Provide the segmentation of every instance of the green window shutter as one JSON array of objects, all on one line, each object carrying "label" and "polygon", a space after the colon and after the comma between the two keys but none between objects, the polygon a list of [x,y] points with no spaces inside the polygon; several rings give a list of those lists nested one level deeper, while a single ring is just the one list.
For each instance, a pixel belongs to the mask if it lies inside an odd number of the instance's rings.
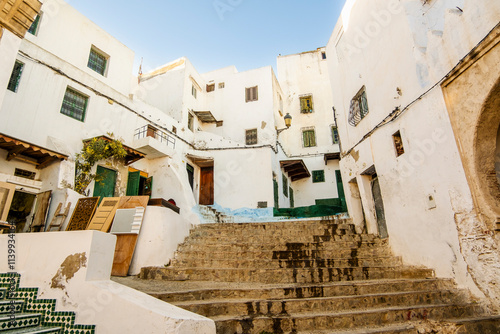
[{"label": "green window shutter", "polygon": [[278,181],[275,179],[273,179],[274,193],[274,206],[277,210],[279,207],[279,188]]},{"label": "green window shutter", "polygon": [[128,178],[126,195],[129,196],[137,196],[139,193],[140,173],[139,171],[135,172],[129,172]]},{"label": "green window shutter", "polygon": [[313,183],[318,183],[325,182],[325,175],[324,170],[317,170],[312,172],[312,179]]},{"label": "green window shutter", "polygon": [[288,181],[287,177],[283,174],[282,175],[283,191],[284,196],[287,197],[288,197]]}]

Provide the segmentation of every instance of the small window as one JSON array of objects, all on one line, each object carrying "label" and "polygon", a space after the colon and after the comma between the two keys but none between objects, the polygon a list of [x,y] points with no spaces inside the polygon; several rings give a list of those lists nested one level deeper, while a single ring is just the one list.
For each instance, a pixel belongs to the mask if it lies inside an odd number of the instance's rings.
[{"label": "small window", "polygon": [[29,33],[36,36],[38,32],[39,25],[41,17],[41,16],[42,15],[38,14],[28,30]]},{"label": "small window", "polygon": [[8,85],[7,89],[13,92],[17,92],[21,76],[24,66],[24,64],[16,60]]},{"label": "small window", "polygon": [[285,197],[288,197],[288,180],[286,176],[284,175],[286,174],[282,174],[283,189],[283,193]]},{"label": "small window", "polygon": [[393,136],[393,140],[396,151],[396,156],[398,157],[404,154],[405,152],[402,139],[400,132],[401,131],[397,131]]},{"label": "small window", "polygon": [[328,59],[327,58],[326,52],[322,52],[321,56],[322,54],[322,59],[324,60]]},{"label": "small window", "polygon": [[339,144],[339,139],[338,130],[336,126],[331,126],[332,139],[332,143],[335,144]]},{"label": "small window", "polygon": [[197,96],[197,90],[195,86],[193,84],[192,87],[192,95],[196,100]]},{"label": "small window", "polygon": [[194,127],[194,118],[193,114],[189,112],[188,115],[188,129],[192,131],[193,131]]},{"label": "small window", "polygon": [[225,84],[226,83],[222,82],[218,84],[218,88],[220,89],[224,89],[225,88]]},{"label": "small window", "polygon": [[215,91],[215,84],[207,84],[206,86],[206,90],[207,92],[211,92]]},{"label": "small window", "polygon": [[256,86],[254,87],[246,88],[246,102],[258,101],[258,86]]},{"label": "small window", "polygon": [[303,143],[304,147],[315,147],[316,145],[315,130],[313,129],[306,129],[302,131],[303,139]]},{"label": "small window", "polygon": [[84,95],[69,87],[68,87],[66,91],[61,109],[61,113],[75,119],[83,122],[85,117],[86,110],[88,102],[88,97]]},{"label": "small window", "polygon": [[246,130],[246,145],[256,145],[258,142],[257,133],[258,135],[257,129],[249,129],[251,130]]},{"label": "small window", "polygon": [[36,174],[36,172],[28,171],[23,169],[15,168],[14,176],[24,178],[31,180],[35,180]]},{"label": "small window", "polygon": [[325,182],[325,175],[324,170],[315,170],[317,171],[312,171],[312,182],[315,183],[320,183]]},{"label": "small window", "polygon": [[361,121],[369,112],[365,87],[362,87],[361,89],[351,101],[350,110],[348,120],[349,124],[353,126],[357,126]]},{"label": "small window", "polygon": [[177,128],[174,126],[172,126],[172,133],[177,134]]},{"label": "small window", "polygon": [[88,61],[88,67],[98,73],[104,76],[106,71],[108,60],[108,56],[107,56],[101,52],[96,50],[95,48],[91,48],[91,49]]},{"label": "small window", "polygon": [[300,97],[300,101],[301,113],[312,113],[313,111],[313,107],[312,96],[309,95],[309,96]]}]

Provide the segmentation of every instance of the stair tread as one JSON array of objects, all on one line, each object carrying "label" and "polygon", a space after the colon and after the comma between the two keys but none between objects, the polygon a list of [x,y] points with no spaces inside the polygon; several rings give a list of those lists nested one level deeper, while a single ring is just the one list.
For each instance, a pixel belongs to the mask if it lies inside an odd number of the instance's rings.
[{"label": "stair tread", "polygon": [[454,319],[453,318],[449,319],[444,319],[443,321],[459,324],[467,323],[485,321],[492,320],[499,321],[500,323],[500,315],[485,315],[487,316],[482,316],[466,318]]},{"label": "stair tread", "polygon": [[449,304],[427,304],[421,305],[399,306],[391,306],[366,309],[359,309],[351,310],[318,312],[304,313],[295,313],[281,314],[269,316],[262,315],[252,316],[245,315],[243,316],[228,316],[224,315],[211,317],[212,320],[217,321],[240,320],[251,318],[254,320],[257,319],[267,319],[271,318],[276,319],[282,319],[293,318],[297,319],[302,318],[329,317],[352,315],[366,314],[383,312],[407,310],[436,308],[445,307],[465,307],[474,305],[472,304],[464,304],[458,305],[451,303]]},{"label": "stair tread", "polygon": [[234,304],[250,302],[274,302],[278,301],[289,302],[302,301],[306,302],[311,301],[339,300],[343,300],[359,298],[378,297],[378,296],[383,297],[396,296],[414,294],[443,293],[443,292],[448,293],[452,290],[420,290],[418,291],[389,292],[372,294],[354,295],[349,295],[325,297],[317,297],[295,298],[264,299],[253,298],[251,299],[247,298],[229,299],[211,299],[190,301],[174,302],[171,303],[177,306],[195,305],[212,304]]},{"label": "stair tread", "polygon": [[436,282],[440,281],[444,282],[451,283],[452,279],[430,278],[423,279],[419,278],[414,279],[410,278],[384,279],[376,280],[362,280],[346,282],[342,281],[315,283],[292,283],[268,284],[249,282],[218,282],[196,281],[178,281],[156,280],[146,280],[135,277],[112,277],[113,280],[119,283],[133,287],[147,293],[185,293],[201,291],[228,290],[268,290],[279,289],[302,288],[344,286],[368,286],[386,284],[413,282]]},{"label": "stair tread", "polygon": [[324,330],[304,331],[300,331],[296,334],[373,334],[389,332],[395,332],[406,331],[411,330],[415,328],[415,326],[411,324],[394,324],[396,325],[381,326],[366,328],[368,327],[359,327],[346,330],[336,331],[338,330]]}]

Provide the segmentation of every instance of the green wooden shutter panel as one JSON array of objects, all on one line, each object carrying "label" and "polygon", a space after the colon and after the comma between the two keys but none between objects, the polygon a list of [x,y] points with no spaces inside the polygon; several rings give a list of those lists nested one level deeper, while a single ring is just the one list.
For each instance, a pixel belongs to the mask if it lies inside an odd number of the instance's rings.
[{"label": "green wooden shutter panel", "polygon": [[136,172],[129,172],[128,178],[126,195],[129,196],[137,196],[139,193],[140,173],[140,170]]}]

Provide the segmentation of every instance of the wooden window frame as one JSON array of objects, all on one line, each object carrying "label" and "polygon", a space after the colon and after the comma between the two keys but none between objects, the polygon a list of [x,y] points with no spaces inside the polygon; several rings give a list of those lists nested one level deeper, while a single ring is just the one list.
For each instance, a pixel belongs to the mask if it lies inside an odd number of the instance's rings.
[{"label": "wooden window frame", "polygon": [[348,121],[350,125],[356,127],[360,123],[362,119],[364,119],[369,112],[366,89],[364,85],[353,98],[351,101],[349,114]]},{"label": "wooden window frame", "polygon": [[400,130],[397,131],[397,132],[392,135],[396,156],[397,158],[405,153],[404,145],[401,134]]},{"label": "wooden window frame", "polygon": [[252,86],[254,87],[249,87],[245,88],[245,100],[247,103],[250,102],[258,101],[258,86]]},{"label": "wooden window frame", "polygon": [[331,131],[332,139],[332,143],[335,145],[339,144],[340,142],[338,131],[338,130],[337,126],[333,125],[331,125]]},{"label": "wooden window frame", "polygon": [[190,131],[194,132],[194,115],[190,112],[188,112],[188,125],[187,123],[188,128]]},{"label": "wooden window frame", "polygon": [[[299,99],[300,103],[300,111],[302,114],[313,113],[314,111],[313,97],[311,93],[310,95],[301,96]],[[309,100],[309,106],[307,102],[308,102]]]},{"label": "wooden window frame", "polygon": [[[303,147],[305,148],[316,147],[317,145],[316,135],[315,132],[315,128],[305,128],[301,130],[302,136]],[[310,137],[307,141],[306,138],[306,133],[311,133],[312,131],[313,137],[313,143],[310,142]]]},{"label": "wooden window frame", "polygon": [[206,85],[206,89],[207,93],[215,91],[215,83],[211,83],[213,84],[208,84]]},{"label": "wooden window frame", "polygon": [[193,83],[192,85],[192,95],[196,100],[197,98],[197,89]]},{"label": "wooden window frame", "polygon": [[224,89],[225,87],[225,82],[220,82],[218,85],[218,89]]}]

